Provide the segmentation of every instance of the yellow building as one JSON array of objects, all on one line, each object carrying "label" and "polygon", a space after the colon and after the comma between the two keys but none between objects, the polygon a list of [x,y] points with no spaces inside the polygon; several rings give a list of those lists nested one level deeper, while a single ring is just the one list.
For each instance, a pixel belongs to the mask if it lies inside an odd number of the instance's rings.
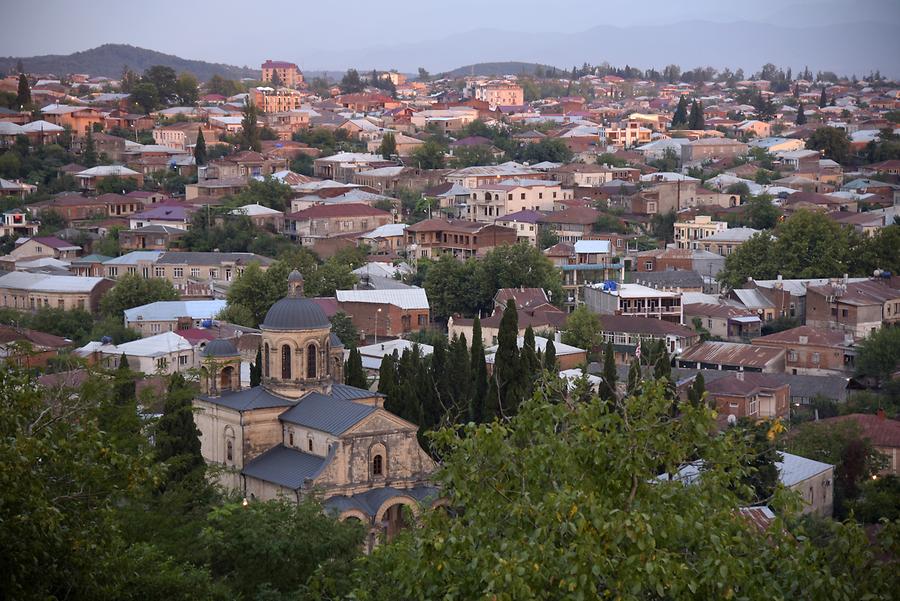
[{"label": "yellow building", "polygon": [[699,215],[690,221],[676,222],[674,226],[674,237],[677,249],[691,249],[696,247],[694,243],[722,231],[729,229],[727,223],[720,221],[713,221],[710,216]]}]

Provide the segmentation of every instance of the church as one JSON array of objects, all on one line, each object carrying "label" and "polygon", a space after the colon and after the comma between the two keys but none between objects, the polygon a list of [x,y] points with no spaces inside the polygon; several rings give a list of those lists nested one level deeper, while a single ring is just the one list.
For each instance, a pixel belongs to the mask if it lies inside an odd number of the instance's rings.
[{"label": "church", "polygon": [[202,455],[209,465],[220,468],[219,482],[228,489],[240,491],[249,501],[285,498],[298,501],[307,494],[317,496],[339,519],[358,519],[370,529],[370,546],[376,533],[384,532],[388,538],[404,526],[404,506],[416,515],[421,507],[437,503],[437,489],[428,482],[436,464],[417,442],[417,426],[384,410],[382,394],[342,384],[344,348],[320,306],[304,296],[302,276],[295,270],[288,278],[288,295],[271,306],[261,326],[262,385],[240,388],[240,355],[232,342],[220,339],[209,342],[202,353],[201,394],[194,402],[195,421],[201,434]]}]

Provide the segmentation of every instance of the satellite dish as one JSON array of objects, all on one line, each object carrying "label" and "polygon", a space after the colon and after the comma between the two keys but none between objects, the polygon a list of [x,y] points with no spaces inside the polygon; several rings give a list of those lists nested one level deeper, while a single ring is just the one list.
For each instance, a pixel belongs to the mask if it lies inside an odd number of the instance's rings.
[{"label": "satellite dish", "polygon": [[727,421],[728,425],[732,426],[736,424],[737,420],[736,416],[732,414],[727,416]]}]

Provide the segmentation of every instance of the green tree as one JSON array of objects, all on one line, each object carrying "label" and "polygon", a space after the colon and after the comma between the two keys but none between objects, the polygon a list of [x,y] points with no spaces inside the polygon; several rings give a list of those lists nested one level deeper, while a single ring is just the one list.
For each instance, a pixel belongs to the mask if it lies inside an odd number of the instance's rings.
[{"label": "green tree", "polygon": [[743,461],[746,468],[741,481],[748,493],[741,495],[747,504],[766,504],[770,503],[779,481],[778,471],[776,462],[783,460],[777,450],[772,435],[772,424],[767,421],[753,422],[744,418],[730,430],[729,434],[743,438],[752,453]]},{"label": "green tree", "polygon": [[475,423],[481,423],[488,418],[485,405],[486,401],[488,381],[485,353],[482,336],[482,329],[480,323],[480,318],[476,316],[473,323],[473,331],[471,349],[471,373],[473,382],[472,387],[472,392],[469,410],[469,420]]},{"label": "green tree", "polygon": [[260,385],[262,381],[262,373],[263,369],[262,360],[262,351],[259,347],[257,353],[254,363],[251,365],[250,374],[250,387],[256,387]]},{"label": "green tree", "polygon": [[492,418],[507,418],[514,414],[519,404],[523,399],[526,386],[518,343],[518,318],[516,304],[513,299],[509,299],[503,312],[498,330],[498,343],[494,361],[493,372],[490,380],[486,405],[487,414]]},{"label": "green tree", "polygon": [[600,398],[608,403],[615,403],[618,397],[617,390],[617,379],[618,379],[615,362],[614,349],[612,341],[608,341],[603,353],[603,361],[602,382],[599,388],[599,394]]},{"label": "green tree", "polygon": [[197,78],[188,72],[183,72],[178,77],[175,85],[177,102],[182,105],[193,105],[198,101],[199,95]]},{"label": "green tree", "polygon": [[540,226],[538,236],[538,246],[541,250],[545,250],[559,243],[560,241],[558,234],[552,229]]},{"label": "green tree", "polygon": [[755,229],[774,229],[782,212],[772,202],[771,196],[762,193],[761,195],[752,197],[747,204],[746,214],[749,226]]},{"label": "green tree", "polygon": [[[835,525],[833,542],[819,550],[800,527],[790,532],[781,520],[762,533],[736,510],[742,501],[735,491],[751,449],[740,439],[709,436],[714,424],[711,410],[687,406],[678,421],[669,418],[670,401],[657,384],[649,383],[640,397],[624,399],[623,412],[608,412],[598,399],[572,405],[551,402],[552,392],[539,391],[508,424],[471,425],[441,432],[435,437],[443,463],[438,479],[450,506],[459,509],[451,519],[444,511],[425,511],[420,518],[421,526],[376,549],[356,566],[352,598],[362,601],[442,598],[449,590],[458,599],[507,598],[547,599],[658,598],[689,599],[782,597],[787,589],[801,599],[888,598],[894,594],[893,575],[896,566],[874,553],[861,529],[852,523]],[[698,448],[710,469],[692,486],[657,480],[658,473],[696,458]],[[886,550],[896,526],[878,547]]]},{"label": "green tree", "polygon": [[242,111],[242,130],[240,136],[240,145],[241,149],[259,152],[261,148],[260,128],[258,124],[258,111],[256,107],[252,102],[246,101]]},{"label": "green tree", "polygon": [[821,151],[824,157],[840,163],[846,162],[850,154],[850,139],[845,130],[838,128],[827,126],[823,126],[816,129],[806,141],[806,148]]},{"label": "green tree", "polygon": [[378,388],[378,392],[385,395],[386,399],[385,401],[386,405],[392,405],[395,403],[398,390],[397,375],[397,353],[395,350],[393,354],[385,354],[382,359],[379,371]]},{"label": "green tree", "polygon": [[631,363],[629,369],[626,388],[628,396],[635,396],[641,394],[642,379],[643,377],[641,371],[640,362],[636,357]]},{"label": "green tree", "polygon": [[440,144],[433,140],[428,140],[413,151],[410,157],[410,163],[421,169],[442,169],[445,165],[445,148]]},{"label": "green tree", "polygon": [[889,380],[900,364],[900,328],[894,327],[882,327],[869,335],[859,343],[856,360],[856,369],[857,375],[872,378],[879,383]]},{"label": "green tree", "polygon": [[692,130],[701,130],[705,129],[705,121],[703,111],[702,103],[695,99],[692,103],[688,123],[688,128]]},{"label": "green tree", "polygon": [[123,178],[118,176],[112,176],[104,178],[96,184],[97,192],[101,194],[108,193],[124,194],[138,189],[137,181],[131,177],[127,177]]},{"label": "green tree", "polygon": [[340,84],[341,91],[346,94],[361,92],[364,88],[364,85],[356,69],[348,69],[342,78]]},{"label": "green tree", "polygon": [[497,290],[501,288],[533,287],[545,290],[553,303],[560,304],[564,299],[561,278],[557,269],[549,259],[536,247],[523,243],[509,245],[501,245],[491,250],[479,261],[472,261],[475,265],[475,275],[477,287],[472,290],[472,294],[478,294],[476,306],[486,311],[490,310],[493,303],[492,299]]},{"label": "green tree", "polygon": [[562,342],[585,350],[589,357],[593,357],[600,342],[601,326],[600,320],[597,314],[593,312],[584,305],[580,305],[569,315],[562,336]]},{"label": "green tree", "polygon": [[705,382],[702,373],[698,371],[688,391],[688,399],[691,404],[696,407],[702,406],[704,402],[704,397],[706,393],[705,386]]},{"label": "green tree", "polygon": [[27,77],[24,73],[19,73],[17,93],[15,102],[18,107],[24,107],[31,104],[31,92],[29,83]]},{"label": "green tree", "polygon": [[351,348],[348,359],[345,365],[344,372],[344,383],[350,386],[363,389],[368,389],[368,381],[365,372],[363,368],[361,354],[357,348]]},{"label": "green tree", "polygon": [[88,130],[86,137],[81,159],[86,167],[92,167],[97,165],[98,159],[93,138],[92,132]]},{"label": "green tree", "polygon": [[797,109],[797,114],[795,124],[799,126],[805,125],[807,122],[807,118],[805,112],[804,106],[802,102],[799,102]]},{"label": "green tree", "polygon": [[157,459],[167,465],[167,482],[177,482],[189,477],[204,478],[205,462],[201,453],[200,432],[195,423],[192,403],[196,393],[195,387],[189,384],[180,373],[174,373],[169,379],[163,414],[156,426],[154,439]]},{"label": "green tree", "polygon": [[717,275],[717,279],[726,286],[733,288],[741,288],[750,276],[759,279],[774,279],[779,273],[780,260],[775,250],[775,240],[771,233],[765,231],[753,235],[725,259],[724,269]]},{"label": "green tree", "polygon": [[553,374],[557,374],[559,366],[556,357],[556,353],[554,341],[552,339],[548,339],[545,348],[543,358],[543,368]]},{"label": "green tree", "polygon": [[198,132],[198,136],[195,144],[194,153],[195,162],[197,166],[202,166],[206,164],[207,160],[207,152],[205,140],[202,129],[202,127]]},{"label": "green tree", "polygon": [[239,503],[231,503],[215,509],[208,517],[206,528],[201,532],[201,540],[206,550],[206,560],[214,575],[227,584],[240,599],[274,598],[271,592],[265,597],[260,596],[268,591],[277,591],[282,599],[288,593],[294,598],[306,597],[308,581],[320,566],[327,565],[334,575],[348,570],[350,562],[358,556],[363,540],[363,529],[353,520],[340,522],[325,513],[320,505],[310,499],[298,503],[287,501],[253,502],[244,507]]},{"label": "green tree", "polygon": [[688,104],[686,95],[681,95],[673,115],[670,129],[682,129],[687,127],[689,122],[688,115]]},{"label": "green tree", "polygon": [[142,75],[141,80],[142,83],[150,83],[156,88],[161,102],[167,105],[171,105],[178,104],[181,99],[179,95],[179,86],[177,77],[175,71],[170,67],[159,65],[155,65],[146,69]]},{"label": "green tree", "polygon": [[124,310],[158,301],[165,301],[178,300],[179,296],[176,290],[169,281],[161,278],[143,278],[135,274],[126,274],[118,279],[115,286],[104,296],[101,302],[101,310],[104,315],[122,319]]},{"label": "green tree", "polygon": [[385,160],[389,160],[397,154],[396,136],[391,132],[386,132],[383,137],[380,145],[378,151]]},{"label": "green tree", "polygon": [[464,333],[459,336],[454,335],[449,346],[449,365],[447,371],[448,382],[451,401],[452,422],[460,422],[469,420],[469,408],[473,388],[471,368],[471,358],[466,337]]},{"label": "green tree", "polygon": [[148,114],[154,110],[159,106],[159,91],[153,83],[147,82],[142,82],[134,85],[130,93],[130,99],[142,110],[144,114]]},{"label": "green tree", "polygon": [[345,346],[352,348],[357,346],[359,342],[360,336],[359,332],[352,320],[344,311],[339,311],[330,318],[332,326],[332,331],[341,341]]},{"label": "green tree", "polygon": [[821,90],[819,105],[820,108],[824,108],[827,104],[827,96],[826,91],[824,86]]}]

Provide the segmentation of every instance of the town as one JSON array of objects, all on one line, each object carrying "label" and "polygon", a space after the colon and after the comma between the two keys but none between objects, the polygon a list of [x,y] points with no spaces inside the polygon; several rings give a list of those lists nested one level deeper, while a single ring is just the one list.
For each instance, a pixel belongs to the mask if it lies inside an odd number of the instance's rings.
[{"label": "town", "polygon": [[106,75],[39,70],[21,58],[0,73],[0,387],[3,404],[0,590],[11,599],[168,599],[897,598],[900,509],[900,82],[878,71],[846,74],[766,63],[755,70],[703,67],[477,65],[452,72],[349,69],[337,76],[306,73],[288,57],[272,57],[238,77],[198,75],[161,64]]}]

